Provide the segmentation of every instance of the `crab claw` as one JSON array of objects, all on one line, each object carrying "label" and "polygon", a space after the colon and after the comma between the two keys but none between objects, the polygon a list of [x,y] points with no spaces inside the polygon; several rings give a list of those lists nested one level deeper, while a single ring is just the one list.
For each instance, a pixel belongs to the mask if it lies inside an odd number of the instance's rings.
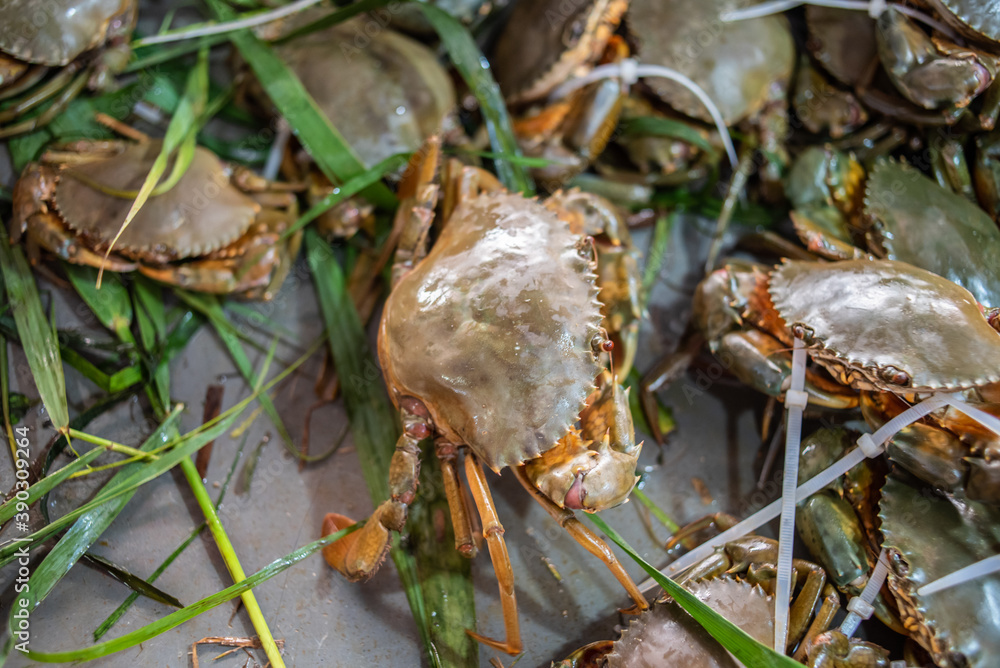
[{"label": "crab claw", "polygon": [[581,415],[582,430],[573,429],[553,448],[526,464],[526,473],[536,487],[561,507],[595,512],[621,504],[626,500],[637,480],[635,471],[642,444],[634,444],[634,430],[628,406],[627,393],[617,385],[609,382],[603,387],[599,396]]},{"label": "crab claw", "polygon": [[[391,543],[391,534],[380,519],[385,504],[379,506],[365,525],[360,529],[334,542],[323,549],[323,555],[328,565],[337,570],[351,582],[368,580],[376,573],[388,553]],[[323,520],[322,533],[326,536],[355,524],[350,518],[334,513],[328,513]]]}]

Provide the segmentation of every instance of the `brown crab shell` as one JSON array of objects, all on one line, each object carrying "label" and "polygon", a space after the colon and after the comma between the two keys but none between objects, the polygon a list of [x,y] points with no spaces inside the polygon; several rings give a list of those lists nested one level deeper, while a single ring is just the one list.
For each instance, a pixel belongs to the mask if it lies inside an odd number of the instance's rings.
[{"label": "brown crab shell", "polygon": [[994,574],[925,596],[916,594],[920,587],[982,559],[995,555],[1000,541],[1000,508],[967,500],[914,486],[910,479],[891,473],[883,487],[879,515],[884,541],[890,560],[889,585],[899,603],[904,623],[918,642],[933,655],[936,664],[948,668],[983,668],[1000,665],[1000,630],[997,625],[996,611],[1000,605],[1000,575]]},{"label": "brown crab shell", "polygon": [[[862,389],[875,389],[892,392],[921,392],[950,391],[980,386],[1000,380],[1000,334],[990,327],[973,295],[965,289],[930,272],[900,261],[862,259],[825,263],[787,261],[772,272],[768,290],[777,313],[788,327],[804,326],[811,356],[828,367],[845,373],[851,384]],[[892,380],[899,370],[908,376],[901,385]]]},{"label": "brown crab shell", "polygon": [[50,66],[64,66],[84,52],[96,48],[106,41],[109,35],[123,29],[130,30],[135,20],[137,4],[136,0],[50,0],[44,3],[37,0],[4,0],[0,14],[0,50],[23,61]]},{"label": "brown crab shell", "polygon": [[428,409],[438,432],[455,444],[467,444],[478,457],[495,471],[537,456],[555,445],[577,419],[601,366],[591,346],[602,321],[591,247],[545,206],[515,194],[484,194],[462,203],[451,216],[429,255],[394,288],[386,303],[379,332],[379,359],[395,402],[406,396],[418,398]]},{"label": "brown crab shell", "polygon": [[[658,603],[633,621],[614,645],[614,649],[606,658],[607,668],[661,668],[665,666],[683,666],[687,668],[736,668],[741,665],[702,627],[674,601]],[[774,638],[774,602],[761,588],[744,582],[722,577],[698,583],[689,587],[691,593],[761,643],[772,647]]]},{"label": "brown crab shell", "polygon": [[[174,260],[205,255],[232,243],[247,231],[260,210],[259,204],[230,183],[228,169],[212,152],[198,146],[188,168],[177,184],[167,192],[150,198],[124,231],[114,246],[115,252],[135,257],[149,254]],[[95,248],[105,249],[113,240],[133,203],[133,198],[118,197],[98,191],[74,175],[78,174],[88,181],[119,190],[138,191],[161,149],[162,141],[129,144],[121,153],[62,170],[56,190],[55,205],[68,227],[85,238]]]},{"label": "brown crab shell", "polygon": [[[786,89],[795,64],[795,45],[787,19],[782,16],[770,16],[722,24],[719,17],[722,12],[743,6],[734,0],[632,0],[625,21],[628,30],[637,43],[641,62],[666,66],[685,75],[698,84],[718,107],[728,127],[758,113],[771,98],[776,84]],[[689,90],[665,78],[652,77],[643,80],[658,96],[673,108],[693,118],[708,122],[712,119],[704,104]]]}]

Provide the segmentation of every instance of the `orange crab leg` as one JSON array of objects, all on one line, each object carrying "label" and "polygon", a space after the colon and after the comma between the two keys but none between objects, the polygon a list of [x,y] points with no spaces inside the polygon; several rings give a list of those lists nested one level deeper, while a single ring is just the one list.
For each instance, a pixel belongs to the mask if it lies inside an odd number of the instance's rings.
[{"label": "orange crab leg", "polygon": [[465,468],[471,491],[481,518],[483,527],[483,534],[487,541],[491,559],[498,581],[506,632],[506,642],[494,640],[468,630],[468,634],[479,642],[498,650],[514,655],[522,651],[512,567],[503,536],[504,530],[498,519],[493,499],[488,487],[483,469],[477,458],[470,452],[465,459]]},{"label": "orange crab leg", "polygon": [[539,491],[531,482],[522,466],[511,467],[518,480],[538,503],[584,548],[604,563],[631,597],[639,610],[649,609],[649,605],[645,598],[606,543],[578,520],[572,510],[559,506]]},{"label": "orange crab leg", "polygon": [[474,557],[478,551],[478,546],[474,540],[472,526],[466,500],[456,466],[456,462],[458,446],[440,438],[435,444],[435,452],[439,461],[447,500],[448,502],[455,539],[455,548],[464,556],[470,558]]}]

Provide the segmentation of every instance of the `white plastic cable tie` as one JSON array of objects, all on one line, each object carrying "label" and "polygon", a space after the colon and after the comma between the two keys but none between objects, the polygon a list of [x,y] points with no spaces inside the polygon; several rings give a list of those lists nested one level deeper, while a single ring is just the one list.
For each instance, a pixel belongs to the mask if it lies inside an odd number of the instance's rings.
[{"label": "white plastic cable tie", "polygon": [[869,16],[873,19],[877,19],[887,10],[887,4],[885,0],[870,0],[868,7]]},{"label": "white plastic cable tie", "polygon": [[795,407],[800,409],[804,409],[808,402],[808,393],[804,391],[794,390],[791,389],[786,391],[785,396],[785,403],[786,407]]},{"label": "white plastic cable tie", "polygon": [[883,452],[883,445],[875,442],[871,435],[866,433],[861,435],[856,442],[858,446],[867,458],[875,458]]},{"label": "white plastic cable tie", "polygon": [[[774,648],[784,648],[786,644],[791,593],[793,547],[795,535],[796,493],[799,467],[803,409],[807,401],[804,390],[807,355],[804,342],[796,337],[793,344],[791,387],[786,393],[787,418],[786,423],[786,433],[777,565],[777,580],[775,592],[775,615]],[[805,399],[800,403],[795,400],[800,397]],[[792,404],[788,403],[789,394],[792,398]]]},{"label": "white plastic cable tie", "polygon": [[847,610],[859,616],[863,620],[869,620],[874,612],[874,607],[859,596],[856,596],[851,598],[847,606]]},{"label": "white plastic cable tie", "polygon": [[874,609],[872,605],[885,580],[888,570],[888,564],[884,547],[880,553],[876,564],[863,590],[859,596],[852,597],[847,606],[848,614],[840,626],[840,631],[850,638],[856,631],[861,621],[869,619],[873,613]]},{"label": "white plastic cable tie", "polygon": [[917,590],[918,596],[926,596],[993,573],[1000,571],[1000,555],[994,555],[964,567],[928,584],[924,585]]},{"label": "white plastic cable tie", "polygon": [[627,88],[631,87],[637,82],[639,77],[638,72],[638,61],[633,58],[627,58],[619,62],[620,70],[620,77],[622,85]]},{"label": "white plastic cable tie", "polygon": [[967,403],[963,400],[956,396],[952,395],[948,397],[947,402],[957,410],[976,420],[995,433],[1000,435],[1000,419],[995,416]]}]

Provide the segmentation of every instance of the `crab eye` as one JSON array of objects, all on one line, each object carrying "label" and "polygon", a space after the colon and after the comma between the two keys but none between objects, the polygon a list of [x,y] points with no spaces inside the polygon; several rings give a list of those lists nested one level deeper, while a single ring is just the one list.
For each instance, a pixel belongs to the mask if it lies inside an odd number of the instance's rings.
[{"label": "crab eye", "polygon": [[570,47],[574,45],[579,41],[585,30],[585,25],[583,19],[576,19],[566,26],[564,30],[562,39],[565,46]]},{"label": "crab eye", "polygon": [[603,342],[601,347],[605,352],[610,353],[614,348],[614,344],[612,340],[607,340]]},{"label": "crab eye", "polygon": [[893,366],[890,366],[883,369],[880,374],[883,380],[894,385],[904,387],[909,386],[912,380],[908,373]]}]

